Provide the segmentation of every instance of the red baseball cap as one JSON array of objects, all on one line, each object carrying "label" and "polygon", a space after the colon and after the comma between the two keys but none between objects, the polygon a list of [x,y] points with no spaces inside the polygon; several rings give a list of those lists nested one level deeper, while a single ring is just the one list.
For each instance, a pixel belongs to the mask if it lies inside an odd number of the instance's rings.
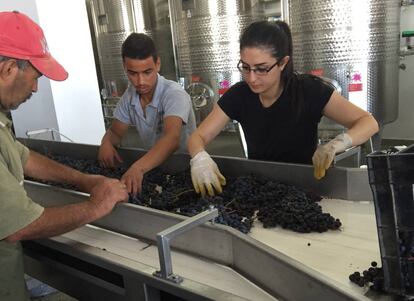
[{"label": "red baseball cap", "polygon": [[0,12],[0,55],[18,59],[28,60],[40,73],[53,80],[62,81],[68,77],[68,73],[66,71],[50,54],[44,34],[40,26],[33,21],[26,15],[15,11],[11,12]]}]

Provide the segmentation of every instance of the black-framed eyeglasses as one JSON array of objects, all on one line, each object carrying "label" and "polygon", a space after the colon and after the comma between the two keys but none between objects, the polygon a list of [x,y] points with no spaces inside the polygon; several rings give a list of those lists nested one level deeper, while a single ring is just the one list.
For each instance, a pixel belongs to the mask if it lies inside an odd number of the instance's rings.
[{"label": "black-framed eyeglasses", "polygon": [[237,67],[240,72],[245,75],[248,75],[252,71],[257,75],[263,76],[268,74],[276,65],[278,65],[282,58],[278,60],[275,63],[269,67],[265,68],[266,67],[260,67],[252,68],[241,60],[238,61]]}]

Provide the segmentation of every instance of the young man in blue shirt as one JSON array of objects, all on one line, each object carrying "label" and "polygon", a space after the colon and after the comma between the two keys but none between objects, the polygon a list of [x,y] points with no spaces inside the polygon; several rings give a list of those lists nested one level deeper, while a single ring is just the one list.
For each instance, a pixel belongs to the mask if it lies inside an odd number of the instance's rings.
[{"label": "young man in blue shirt", "polygon": [[111,126],[103,137],[98,157],[103,167],[114,167],[123,161],[114,146],[119,145],[131,124],[135,126],[148,152],[130,166],[126,173],[122,176],[121,181],[126,184],[129,192],[134,195],[141,191],[143,175],[147,172],[161,164],[174,152],[185,152],[187,139],[195,129],[196,124],[190,97],[178,83],[166,79],[158,73],[160,69],[161,62],[152,39],[143,33],[131,33],[123,43],[122,50],[123,65],[130,84],[122,96],[114,113],[115,118]]}]

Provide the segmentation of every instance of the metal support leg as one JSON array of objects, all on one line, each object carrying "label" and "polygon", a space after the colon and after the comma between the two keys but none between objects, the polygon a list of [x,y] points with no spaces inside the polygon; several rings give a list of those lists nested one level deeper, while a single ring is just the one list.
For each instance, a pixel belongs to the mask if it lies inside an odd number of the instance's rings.
[{"label": "metal support leg", "polygon": [[377,151],[381,150],[381,136],[380,132],[371,137],[370,140],[371,152]]},{"label": "metal support leg", "polygon": [[[145,299],[143,300],[148,301],[159,301],[161,300],[160,291],[149,286],[145,284],[144,283]],[[142,300],[138,298],[137,298],[137,300]]]},{"label": "metal support leg", "polygon": [[247,141],[246,143],[244,132],[240,123],[237,123],[237,127],[241,143],[243,150],[243,151],[245,158],[248,158]]},{"label": "metal support leg", "polygon": [[174,275],[172,269],[172,265],[170,245],[170,240],[181,234],[190,230],[195,227],[208,221],[213,219],[218,216],[218,210],[214,208],[210,208],[210,209],[203,212],[173,226],[157,234],[157,240],[158,250],[160,265],[160,270],[153,273],[155,277],[156,276],[176,283],[180,283],[184,280],[180,276]]}]

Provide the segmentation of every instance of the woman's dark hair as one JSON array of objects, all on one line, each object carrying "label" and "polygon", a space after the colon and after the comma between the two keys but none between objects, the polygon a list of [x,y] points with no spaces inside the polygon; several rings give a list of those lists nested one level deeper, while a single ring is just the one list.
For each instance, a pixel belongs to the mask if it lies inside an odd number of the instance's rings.
[{"label": "woman's dark hair", "polygon": [[245,29],[240,37],[240,51],[247,47],[257,48],[265,50],[270,52],[272,56],[278,60],[283,59],[286,55],[291,58],[282,72],[282,79],[285,85],[293,74],[292,45],[292,41],[290,29],[286,23],[282,21],[271,22],[265,21],[259,21],[251,24]]},{"label": "woman's dark hair", "polygon": [[294,71],[294,67],[292,55],[293,49],[291,32],[288,24],[282,21],[271,22],[267,21],[258,21],[251,24],[245,29],[240,37],[240,52],[245,48],[252,47],[262,49],[270,52],[273,57],[280,61],[286,56],[289,56],[289,60],[281,74],[281,79],[285,89],[288,88],[292,99],[291,105],[297,113],[297,117],[298,119],[304,109],[304,97],[302,80],[301,79],[305,77],[311,77],[317,80],[323,80],[318,77],[306,74],[299,74]]},{"label": "woman's dark hair", "polygon": [[142,33],[131,33],[122,44],[122,59],[125,60],[125,56],[132,59],[140,59],[138,60],[146,59],[152,55],[155,63],[158,58],[158,54],[153,41],[150,37]]}]

